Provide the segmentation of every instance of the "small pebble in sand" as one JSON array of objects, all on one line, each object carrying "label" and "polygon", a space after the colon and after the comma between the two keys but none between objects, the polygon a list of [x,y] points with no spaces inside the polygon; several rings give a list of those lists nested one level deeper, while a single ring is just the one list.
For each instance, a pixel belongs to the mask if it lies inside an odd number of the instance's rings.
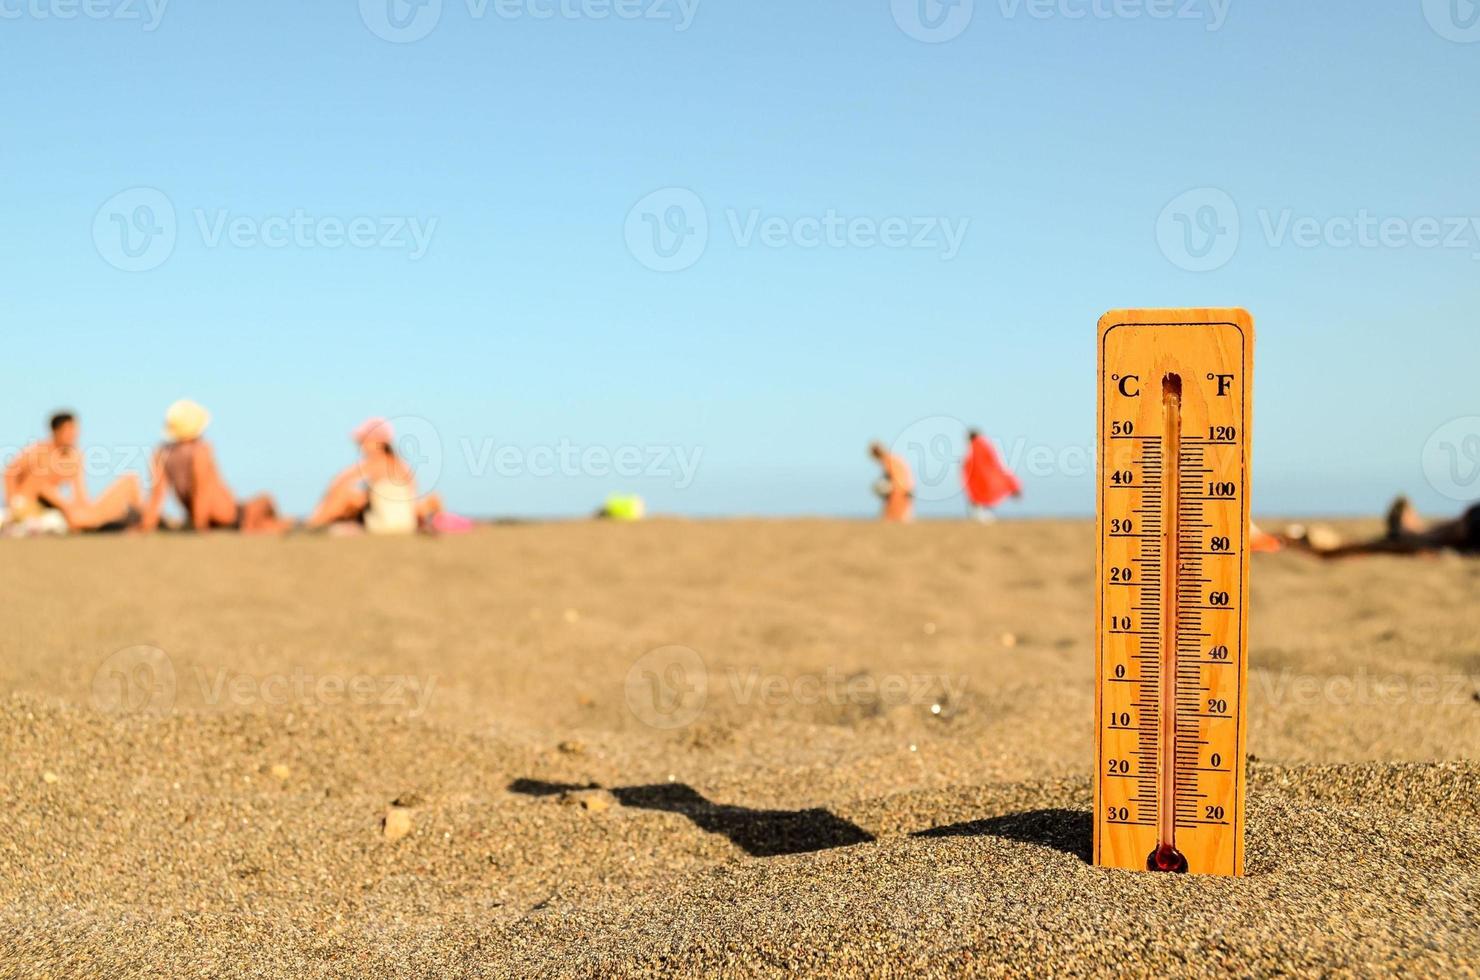
[{"label": "small pebble in sand", "polygon": [[43,772],[42,777],[43,781],[48,784],[54,784],[58,782],[60,778],[56,773],[48,770],[48,771]]},{"label": "small pebble in sand", "polygon": [[291,777],[291,769],[286,764],[278,763],[270,767],[269,774],[280,781],[285,781]]},{"label": "small pebble in sand", "polygon": [[382,832],[385,839],[389,841],[398,841],[411,833],[413,826],[411,811],[403,807],[392,806],[387,809],[382,821]]},{"label": "small pebble in sand", "polygon": [[573,755],[581,755],[585,753],[586,747],[584,743],[578,740],[564,740],[559,743],[557,747],[561,753]]},{"label": "small pebble in sand", "polygon": [[942,706],[938,703],[934,703],[936,704],[932,704],[930,710],[932,714],[937,716],[941,714],[942,710]]},{"label": "small pebble in sand", "polygon": [[578,806],[582,809],[594,813],[602,813],[610,809],[614,801],[610,793],[600,789],[589,789],[566,792],[561,795],[560,802],[565,805]]},{"label": "small pebble in sand", "polygon": [[1004,648],[1015,648],[1018,644],[1018,638],[1015,633],[1008,632],[1001,635],[1001,643]]}]

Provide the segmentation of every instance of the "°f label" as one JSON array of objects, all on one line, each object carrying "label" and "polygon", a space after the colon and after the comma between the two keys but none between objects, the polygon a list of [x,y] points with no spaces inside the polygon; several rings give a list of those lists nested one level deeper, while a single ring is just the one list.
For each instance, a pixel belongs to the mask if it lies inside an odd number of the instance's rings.
[{"label": "\u00b0f label", "polygon": [[1250,445],[1253,321],[1243,309],[1116,311],[1100,320],[1099,376],[1095,827],[1094,864],[1112,868],[1243,875],[1249,553]]}]

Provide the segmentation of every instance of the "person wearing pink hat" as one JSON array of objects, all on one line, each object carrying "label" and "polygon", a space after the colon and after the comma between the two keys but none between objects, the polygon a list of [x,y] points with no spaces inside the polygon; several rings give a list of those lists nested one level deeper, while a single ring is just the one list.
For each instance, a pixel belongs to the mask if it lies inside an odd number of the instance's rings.
[{"label": "person wearing pink hat", "polygon": [[305,525],[314,530],[340,522],[363,523],[369,530],[389,533],[413,531],[420,525],[428,525],[442,510],[441,498],[433,492],[423,496],[417,493],[414,472],[395,450],[394,426],[384,418],[373,417],[358,425],[350,435],[362,453],[360,459],[335,477]]}]

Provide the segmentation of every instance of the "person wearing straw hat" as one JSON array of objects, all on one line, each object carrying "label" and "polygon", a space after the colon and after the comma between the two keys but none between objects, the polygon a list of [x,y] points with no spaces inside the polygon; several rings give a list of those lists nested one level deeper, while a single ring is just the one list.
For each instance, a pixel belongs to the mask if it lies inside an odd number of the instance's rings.
[{"label": "person wearing straw hat", "polygon": [[86,489],[82,454],[78,447],[79,426],[75,413],[64,411],[55,414],[50,421],[51,437],[27,447],[14,458],[4,471],[4,502],[8,507],[8,519],[19,524],[59,513],[70,531],[122,530],[138,522],[141,497],[139,482],[134,474],[126,474],[115,481],[96,498],[89,497]]},{"label": "person wearing straw hat", "polygon": [[307,528],[318,529],[342,522],[359,523],[370,533],[381,534],[411,533],[432,522],[443,510],[440,498],[436,493],[418,494],[414,471],[395,449],[394,426],[384,418],[372,417],[353,430],[350,437],[360,449],[361,458],[334,478],[317,507],[305,523]]},{"label": "person wearing straw hat", "polygon": [[151,489],[144,510],[142,525],[145,530],[153,530],[159,525],[166,489],[171,490],[185,512],[190,527],[197,531],[232,529],[248,533],[275,533],[286,529],[287,523],[279,519],[274,499],[265,493],[239,503],[221,476],[212,448],[202,436],[211,419],[210,413],[196,402],[186,399],[171,404],[166,414],[165,427],[166,442],[156,450],[150,465]]}]

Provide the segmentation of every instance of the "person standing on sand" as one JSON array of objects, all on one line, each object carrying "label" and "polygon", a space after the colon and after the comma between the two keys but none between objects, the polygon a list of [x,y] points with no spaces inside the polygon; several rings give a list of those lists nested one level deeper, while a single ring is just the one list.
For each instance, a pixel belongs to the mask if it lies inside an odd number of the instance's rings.
[{"label": "person standing on sand", "polygon": [[977,429],[968,430],[968,443],[967,454],[963,462],[962,477],[970,511],[979,522],[988,523],[996,519],[993,508],[1006,498],[1021,499],[1022,490],[1020,481],[1002,462],[996,448]]},{"label": "person standing on sand", "polygon": [[306,525],[309,529],[319,529],[337,522],[361,522],[373,533],[409,533],[422,524],[428,524],[442,512],[442,501],[436,493],[418,496],[414,472],[394,449],[395,433],[390,421],[376,417],[363,422],[350,435],[361,451],[361,459],[335,477]]},{"label": "person standing on sand", "polygon": [[914,478],[907,464],[901,457],[890,453],[882,443],[875,442],[870,445],[870,453],[883,469],[882,479],[875,484],[876,493],[883,499],[882,521],[904,524],[913,520]]},{"label": "person standing on sand", "polygon": [[4,474],[4,491],[10,519],[20,521],[40,517],[50,510],[60,512],[71,531],[90,531],[122,529],[135,523],[139,517],[140,487],[136,475],[126,474],[111,484],[97,499],[90,499],[86,491],[81,454],[78,449],[79,425],[74,413],[62,411],[50,419],[51,438],[25,448],[6,468]]},{"label": "person standing on sand", "polygon": [[151,491],[144,509],[142,529],[151,532],[159,526],[166,489],[172,490],[193,530],[232,529],[248,533],[276,533],[287,529],[287,522],[280,520],[272,497],[264,493],[239,504],[221,475],[210,444],[202,438],[212,416],[205,408],[190,400],[181,400],[171,405],[166,414],[165,431],[168,441],[156,450],[150,462]]}]

